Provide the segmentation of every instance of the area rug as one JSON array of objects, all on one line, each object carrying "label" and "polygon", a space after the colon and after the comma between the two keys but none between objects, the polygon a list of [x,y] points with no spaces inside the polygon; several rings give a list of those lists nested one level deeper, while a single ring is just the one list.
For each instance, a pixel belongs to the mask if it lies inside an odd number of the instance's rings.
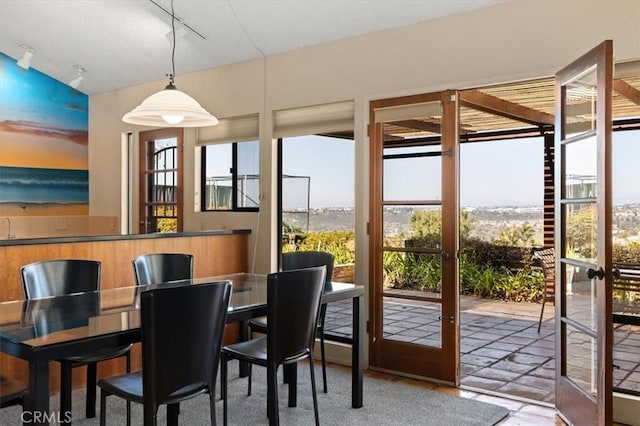
[{"label": "area rug", "polygon": [[[321,369],[316,367],[320,425],[347,425],[377,426],[382,425],[469,426],[494,425],[510,414],[506,408],[483,402],[452,396],[444,393],[379,379],[364,377],[364,406],[359,409],[351,409],[351,373],[341,369],[327,368],[329,393],[322,393]],[[266,390],[265,369],[254,366],[252,396],[246,397],[247,380],[237,377],[237,366],[230,362],[229,399],[229,425],[267,425],[266,408]],[[298,406],[292,409],[287,406],[287,385],[279,385],[280,424],[289,426],[314,425],[314,420],[308,364],[301,364],[298,370]],[[202,395],[181,404],[180,425],[195,426],[210,424],[208,396]],[[107,425],[125,425],[125,401],[112,396],[107,399]],[[84,419],[84,390],[75,390],[73,397],[73,425],[99,425],[98,419]],[[0,425],[20,425],[20,407],[10,407],[0,410]],[[132,410],[132,425],[142,425],[142,406],[134,404]],[[217,400],[216,405],[218,425],[222,425],[222,401]],[[166,424],[166,408],[160,407],[158,424]],[[51,399],[51,409],[54,413],[58,408],[58,398],[54,395]]]}]

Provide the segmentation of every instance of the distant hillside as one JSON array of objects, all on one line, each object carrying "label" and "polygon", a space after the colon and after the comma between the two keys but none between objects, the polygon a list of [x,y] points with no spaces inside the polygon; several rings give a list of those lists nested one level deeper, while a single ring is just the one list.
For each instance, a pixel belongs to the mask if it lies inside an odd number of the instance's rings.
[{"label": "distant hillside", "polygon": [[[469,218],[473,223],[471,236],[487,240],[495,239],[506,227],[519,226],[528,221],[535,228],[537,240],[542,240],[543,213],[542,207],[496,207],[494,208],[465,208],[469,213]],[[355,226],[355,213],[353,208],[319,208],[308,211],[308,217],[309,231],[353,230]],[[614,207],[614,236],[618,239],[638,239],[640,234],[640,204],[634,204]],[[407,235],[411,233],[409,221],[413,207],[394,207],[386,210],[385,215],[386,224],[384,232],[388,235],[403,233]],[[295,226],[307,232],[307,212],[285,213],[283,219],[286,224]]]}]

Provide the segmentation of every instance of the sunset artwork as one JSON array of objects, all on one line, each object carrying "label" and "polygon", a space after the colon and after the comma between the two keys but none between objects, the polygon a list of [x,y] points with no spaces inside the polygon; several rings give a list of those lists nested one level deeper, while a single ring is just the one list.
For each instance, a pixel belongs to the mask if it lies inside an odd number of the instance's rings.
[{"label": "sunset artwork", "polygon": [[18,66],[15,60],[0,53],[0,216],[23,215],[65,215],[88,214],[88,96],[32,68],[26,70]]}]

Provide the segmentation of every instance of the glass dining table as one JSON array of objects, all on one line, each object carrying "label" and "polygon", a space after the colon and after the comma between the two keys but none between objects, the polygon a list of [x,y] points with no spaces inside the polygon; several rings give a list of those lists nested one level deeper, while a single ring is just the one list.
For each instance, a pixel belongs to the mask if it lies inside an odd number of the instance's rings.
[{"label": "glass dining table", "polygon": [[[246,320],[267,314],[267,275],[239,273],[143,286],[124,287],[31,300],[19,300],[0,303],[0,352],[28,361],[29,368],[28,395],[24,409],[31,415],[22,417],[31,424],[47,424],[54,414],[49,410],[49,361],[93,351],[141,341],[139,306],[139,298],[142,291],[158,286],[194,285],[215,281],[232,281],[233,289],[226,323],[240,322],[240,338],[246,338]],[[362,322],[360,315],[363,305],[364,288],[360,285],[333,282],[328,284],[323,295],[322,303],[352,299],[352,407],[359,408],[363,405]],[[296,406],[296,380],[290,380],[289,406]],[[240,375],[247,375],[246,370],[241,369]]]}]

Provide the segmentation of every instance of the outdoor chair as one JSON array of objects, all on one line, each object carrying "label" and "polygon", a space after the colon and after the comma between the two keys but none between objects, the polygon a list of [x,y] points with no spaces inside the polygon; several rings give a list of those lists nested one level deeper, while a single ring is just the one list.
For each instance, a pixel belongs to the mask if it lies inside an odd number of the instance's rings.
[{"label": "outdoor chair", "polygon": [[544,280],[542,304],[538,327],[538,333],[540,333],[543,317],[545,305],[547,301],[554,303],[555,299],[555,257],[553,248],[549,248],[534,252],[533,258],[540,266],[542,268]]},{"label": "outdoor chair", "polygon": [[[281,365],[286,366],[308,358],[309,362],[315,421],[315,425],[319,425],[317,397],[315,381],[313,349],[317,327],[321,299],[325,281],[326,267],[323,266],[269,274],[267,281],[267,334],[258,338],[226,346],[222,349],[221,362],[221,390],[223,401],[223,414],[224,424],[227,425],[227,362],[231,359],[248,362],[250,368],[253,363],[267,368],[267,413],[270,424],[279,424],[277,381],[277,368]],[[251,390],[251,374],[248,375],[249,395]]]},{"label": "outdoor chair", "polygon": [[[95,292],[95,307],[86,308],[99,310],[99,300],[97,291],[100,287],[100,280],[101,266],[100,261],[67,259],[37,262],[26,265],[21,268],[21,276],[25,298],[29,300],[86,292]],[[122,356],[126,357],[126,371],[130,372],[130,350],[133,345],[115,347],[69,357],[58,360],[61,364],[60,381],[60,410],[66,418],[66,413],[71,413],[72,389],[72,368],[87,366],[86,391],[86,418],[95,418],[96,383],[97,379],[97,362],[118,358]],[[42,322],[42,326],[46,326],[46,322]]]},{"label": "outdoor chair", "polygon": [[189,254],[173,253],[155,253],[151,254],[144,254],[133,259],[133,263],[136,285],[148,285],[178,280],[191,279],[193,276],[193,255]]},{"label": "outdoor chair", "polygon": [[[326,275],[325,284],[330,283],[332,278],[334,262],[334,257],[331,253],[319,251],[297,251],[283,254],[283,271],[321,266],[326,266]],[[327,306],[323,304],[320,309],[320,315],[318,319],[318,327],[317,334],[320,338],[321,359],[322,363],[323,389],[324,393],[328,393],[326,371],[324,328]],[[260,317],[249,321],[248,325],[251,332],[256,332],[264,334],[267,332],[267,322],[266,317]]]},{"label": "outdoor chair", "polygon": [[[179,402],[209,392],[211,424],[216,424],[215,405],[215,387],[223,337],[232,286],[230,281],[194,285],[172,286],[150,288],[141,292],[142,371],[100,380],[97,385],[101,388],[101,400],[100,425],[104,426],[106,421],[106,398],[110,395],[115,395],[130,401],[144,404],[144,426],[157,425],[157,412],[160,405],[167,404],[167,424],[178,425]],[[127,414],[127,425],[131,425],[131,417]]]}]

